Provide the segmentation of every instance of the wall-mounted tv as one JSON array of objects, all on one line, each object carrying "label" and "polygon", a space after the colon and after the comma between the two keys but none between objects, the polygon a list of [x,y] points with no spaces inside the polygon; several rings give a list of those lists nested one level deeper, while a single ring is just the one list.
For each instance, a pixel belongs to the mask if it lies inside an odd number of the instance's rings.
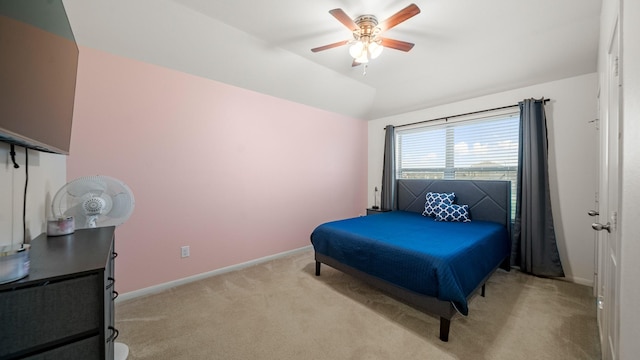
[{"label": "wall-mounted tv", "polygon": [[42,151],[69,155],[78,59],[78,49],[62,0],[0,0],[0,141],[6,142]]}]

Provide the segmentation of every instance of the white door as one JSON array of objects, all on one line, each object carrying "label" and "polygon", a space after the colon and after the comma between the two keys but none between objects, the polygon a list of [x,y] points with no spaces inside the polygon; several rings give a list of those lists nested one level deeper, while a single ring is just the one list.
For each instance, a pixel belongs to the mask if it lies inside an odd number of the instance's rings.
[{"label": "white door", "polygon": [[619,61],[619,40],[618,25],[617,22],[611,38],[608,56],[608,69],[603,83],[606,97],[601,95],[600,147],[599,211],[598,222],[592,225],[594,229],[598,230],[596,290],[598,303],[598,321],[603,359],[609,359],[613,360],[618,358],[619,294],[619,238],[617,230],[618,207],[619,199],[619,139],[620,135],[619,120],[620,95],[621,85],[619,81],[620,66]]}]

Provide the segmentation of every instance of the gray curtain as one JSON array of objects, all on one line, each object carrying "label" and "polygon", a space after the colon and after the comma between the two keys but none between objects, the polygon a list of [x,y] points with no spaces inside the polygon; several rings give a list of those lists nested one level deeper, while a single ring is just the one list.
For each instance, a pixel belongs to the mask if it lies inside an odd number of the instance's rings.
[{"label": "gray curtain", "polygon": [[395,171],[395,128],[391,125],[385,126],[385,140],[383,166],[382,184],[381,199],[381,210],[397,210],[397,205],[395,199],[396,186]]},{"label": "gray curtain", "polygon": [[527,99],[519,103],[520,111],[520,132],[519,165],[517,177],[517,188],[516,215],[513,234],[512,265],[519,266],[522,271],[538,276],[553,277],[565,277],[557,246],[550,200],[548,169],[548,152],[546,119],[544,105],[544,100]]}]

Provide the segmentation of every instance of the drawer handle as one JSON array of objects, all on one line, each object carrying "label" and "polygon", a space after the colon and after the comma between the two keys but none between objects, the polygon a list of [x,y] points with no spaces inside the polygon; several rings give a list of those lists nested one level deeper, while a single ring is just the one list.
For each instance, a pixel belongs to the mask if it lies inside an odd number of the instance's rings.
[{"label": "drawer handle", "polygon": [[113,292],[114,296],[112,297],[112,301],[116,299],[119,295],[119,294],[118,292],[114,290]]},{"label": "drawer handle", "polygon": [[119,336],[119,332],[116,328],[112,326],[108,326],[108,329],[112,331],[111,336],[105,341],[110,342],[115,341],[118,337]]},{"label": "drawer handle", "polygon": [[106,290],[107,289],[111,288],[114,284],[115,283],[115,279],[111,277],[108,277],[107,280],[111,282],[106,286]]}]

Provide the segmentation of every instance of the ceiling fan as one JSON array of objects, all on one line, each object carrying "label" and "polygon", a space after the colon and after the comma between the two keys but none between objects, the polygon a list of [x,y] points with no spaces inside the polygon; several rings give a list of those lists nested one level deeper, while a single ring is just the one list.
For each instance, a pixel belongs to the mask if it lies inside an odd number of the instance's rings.
[{"label": "ceiling fan", "polygon": [[317,52],[345,45],[350,44],[349,53],[354,59],[351,66],[357,66],[361,64],[367,64],[370,59],[374,59],[379,56],[383,48],[386,47],[402,51],[407,52],[413,48],[414,44],[408,42],[382,37],[381,34],[386,31],[420,13],[418,6],[414,4],[410,4],[387,19],[379,23],[376,16],[368,14],[359,16],[354,19],[350,17],[340,8],[331,10],[328,12],[344,25],[352,31],[353,40],[345,40],[311,49],[312,52]]}]

